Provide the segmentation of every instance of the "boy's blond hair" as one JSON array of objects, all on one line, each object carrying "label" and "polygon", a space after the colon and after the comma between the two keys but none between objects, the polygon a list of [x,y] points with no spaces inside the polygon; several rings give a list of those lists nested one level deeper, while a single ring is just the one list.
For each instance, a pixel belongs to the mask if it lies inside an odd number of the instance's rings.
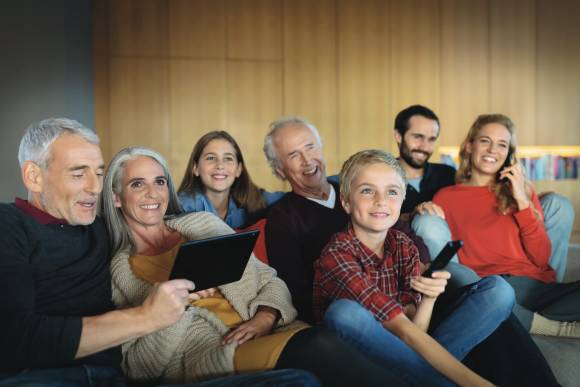
[{"label": "boy's blond hair", "polygon": [[[406,188],[406,176],[405,172],[395,157],[389,153],[378,149],[371,149],[357,152],[344,162],[340,174],[340,191],[341,195],[345,200],[349,200],[351,191],[352,182],[358,174],[362,167],[369,165],[378,163],[387,165],[393,168],[401,178],[403,182],[403,188]],[[403,195],[405,195],[405,191],[403,191]]]}]

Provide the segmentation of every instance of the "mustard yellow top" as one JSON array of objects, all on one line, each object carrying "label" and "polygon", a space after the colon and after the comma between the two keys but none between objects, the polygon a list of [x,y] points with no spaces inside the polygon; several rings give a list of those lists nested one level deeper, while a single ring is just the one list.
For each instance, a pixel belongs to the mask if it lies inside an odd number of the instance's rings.
[{"label": "mustard yellow top", "polygon": [[[248,341],[237,347],[234,358],[234,369],[239,372],[245,372],[265,370],[274,368],[282,351],[292,336],[303,328],[296,329],[272,334]],[[150,283],[163,282],[168,280],[175,259],[180,246],[180,242],[176,246],[164,253],[155,256],[135,255],[128,258],[131,268],[136,277]],[[220,292],[216,291],[214,296],[191,302],[194,307],[204,308],[212,312],[229,328],[234,328],[243,323],[242,318]]]}]

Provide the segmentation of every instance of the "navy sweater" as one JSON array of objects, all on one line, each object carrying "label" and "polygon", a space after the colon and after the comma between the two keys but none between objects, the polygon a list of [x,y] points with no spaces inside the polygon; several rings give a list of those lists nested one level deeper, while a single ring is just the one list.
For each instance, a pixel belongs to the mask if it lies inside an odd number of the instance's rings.
[{"label": "navy sweater", "polygon": [[113,348],[78,360],[74,359],[80,340],[83,316],[97,315],[115,309],[111,299],[111,287],[109,269],[110,252],[105,225],[98,217],[91,226],[74,226],[59,224],[42,224],[13,205],[0,203],[0,371],[15,371],[25,369],[62,367],[84,364],[119,367],[121,357],[119,348]]}]

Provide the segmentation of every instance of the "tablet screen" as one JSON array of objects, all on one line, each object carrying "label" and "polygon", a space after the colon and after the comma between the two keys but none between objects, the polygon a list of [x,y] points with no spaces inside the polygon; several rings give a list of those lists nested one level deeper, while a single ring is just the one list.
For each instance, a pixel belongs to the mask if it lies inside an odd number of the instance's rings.
[{"label": "tablet screen", "polygon": [[181,245],[176,258],[169,279],[187,279],[193,281],[195,285],[194,292],[238,281],[242,276],[259,234],[258,229],[249,231],[187,242]]}]

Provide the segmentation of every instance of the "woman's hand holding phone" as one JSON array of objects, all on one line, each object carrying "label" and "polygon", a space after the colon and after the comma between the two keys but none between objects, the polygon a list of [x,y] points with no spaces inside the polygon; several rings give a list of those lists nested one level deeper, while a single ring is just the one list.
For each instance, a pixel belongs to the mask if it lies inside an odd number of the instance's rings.
[{"label": "woman's hand holding phone", "polygon": [[500,170],[499,175],[500,180],[503,179],[507,179],[510,183],[510,187],[513,196],[517,203],[519,211],[529,207],[530,203],[526,193],[526,184],[525,177],[522,165],[519,163],[515,163]]}]

